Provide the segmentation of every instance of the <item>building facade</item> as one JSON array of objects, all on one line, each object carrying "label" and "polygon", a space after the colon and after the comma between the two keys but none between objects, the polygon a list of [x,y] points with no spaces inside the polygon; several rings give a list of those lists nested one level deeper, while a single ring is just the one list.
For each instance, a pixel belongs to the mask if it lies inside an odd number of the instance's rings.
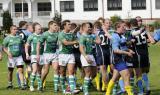
[{"label": "building facade", "polygon": [[[114,15],[118,15],[119,16],[123,19],[133,18],[137,16],[140,16],[145,19],[156,19],[160,18],[160,0],[0,0],[0,13],[3,13],[3,10],[9,10],[13,19],[14,24],[18,25],[18,21],[25,20],[31,22],[38,22],[44,26],[46,27],[49,20],[51,20],[54,16],[55,12],[58,12],[62,14],[62,19],[68,19],[76,22],[80,22],[88,20],[91,21],[95,20],[100,17],[109,18]],[[2,15],[0,18],[0,26],[2,26]]]}]

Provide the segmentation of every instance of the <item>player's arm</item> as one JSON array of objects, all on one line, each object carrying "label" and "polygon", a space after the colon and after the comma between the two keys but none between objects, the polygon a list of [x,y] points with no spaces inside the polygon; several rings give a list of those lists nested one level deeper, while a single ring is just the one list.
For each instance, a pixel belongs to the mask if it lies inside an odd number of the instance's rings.
[{"label": "player's arm", "polygon": [[29,59],[29,47],[31,43],[31,39],[32,41],[31,36],[29,36],[25,45],[25,49],[26,59]]},{"label": "player's arm", "polygon": [[87,55],[85,51],[85,47],[84,44],[85,38],[83,37],[81,37],[79,43],[79,47],[80,53],[84,56],[88,63],[92,63],[92,62]]},{"label": "player's arm", "polygon": [[160,29],[155,31],[153,36],[154,42],[151,44],[156,44],[160,39]]},{"label": "player's arm", "polygon": [[78,43],[79,42],[75,40],[73,41],[67,41],[64,37],[64,35],[60,34],[59,37],[59,41],[63,42],[62,43],[62,44],[67,45],[73,45]]},{"label": "player's arm", "polygon": [[100,40],[99,36],[96,36],[95,43],[97,44],[101,44],[101,40]]},{"label": "player's arm", "polygon": [[120,50],[119,47],[119,41],[116,39],[119,39],[115,36],[113,36],[112,39],[112,48],[114,53],[122,55],[122,54],[125,55],[132,57],[132,53],[128,51]]},{"label": "player's arm", "polygon": [[8,55],[9,58],[12,58],[12,54],[11,53],[8,49],[8,39],[6,37],[3,42],[3,48],[4,52]]}]

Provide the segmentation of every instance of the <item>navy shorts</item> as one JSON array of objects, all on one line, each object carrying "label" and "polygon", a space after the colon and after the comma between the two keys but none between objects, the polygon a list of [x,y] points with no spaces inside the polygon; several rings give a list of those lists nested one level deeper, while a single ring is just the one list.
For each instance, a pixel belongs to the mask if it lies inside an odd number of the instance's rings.
[{"label": "navy shorts", "polygon": [[127,64],[126,66],[126,62],[122,61],[114,64],[115,69],[119,71],[119,72],[123,70],[128,69]]},{"label": "navy shorts", "polygon": [[102,51],[97,51],[96,57],[96,61],[97,65],[101,65],[99,66],[103,65],[107,65],[106,66],[110,65],[111,61],[110,55],[110,51],[111,50],[107,49]]}]

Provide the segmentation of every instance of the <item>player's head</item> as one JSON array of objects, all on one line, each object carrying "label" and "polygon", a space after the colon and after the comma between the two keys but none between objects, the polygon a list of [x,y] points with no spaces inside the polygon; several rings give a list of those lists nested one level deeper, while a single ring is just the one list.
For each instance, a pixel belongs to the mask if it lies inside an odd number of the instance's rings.
[{"label": "player's head", "polygon": [[29,23],[27,27],[27,29],[29,32],[33,32],[33,24],[31,23]]},{"label": "player's head", "polygon": [[110,19],[106,18],[104,22],[104,26],[106,30],[107,28],[107,30],[111,27],[111,23]]},{"label": "player's head", "polygon": [[135,19],[137,20],[139,28],[141,25],[142,27],[142,18],[139,16],[138,15]]},{"label": "player's head", "polygon": [[136,19],[131,19],[130,22],[131,27],[134,28],[134,27],[138,27],[138,23]]},{"label": "player's head", "polygon": [[119,21],[115,24],[116,32],[117,32],[121,34],[123,34],[126,30],[125,29],[126,25],[125,27],[125,22],[123,21]]},{"label": "player's head", "polygon": [[92,33],[92,29],[90,23],[88,22],[82,23],[82,24],[81,28],[82,26],[82,31],[85,33]]},{"label": "player's head", "polygon": [[50,31],[51,32],[57,32],[59,29],[58,23],[55,21],[51,21],[48,23],[48,27]]},{"label": "player's head", "polygon": [[130,29],[131,27],[131,25],[129,21],[125,21],[126,26],[126,30]]},{"label": "player's head", "polygon": [[17,26],[16,25],[12,25],[10,28],[10,33],[14,35],[16,35],[17,31]]},{"label": "player's head", "polygon": [[69,20],[64,20],[62,23],[62,29],[66,31],[66,32],[70,32],[71,30],[71,21]]},{"label": "player's head", "polygon": [[19,28],[26,29],[27,29],[27,25],[28,25],[27,21],[20,21],[19,24]]},{"label": "player's head", "polygon": [[105,21],[105,19],[103,17],[99,17],[97,21],[99,21],[102,25]]},{"label": "player's head", "polygon": [[102,27],[102,23],[98,21],[97,21],[93,24],[95,30],[96,29],[101,29]]},{"label": "player's head", "polygon": [[36,34],[40,34],[42,32],[42,28],[40,24],[36,22],[37,23],[33,23],[33,29]]}]

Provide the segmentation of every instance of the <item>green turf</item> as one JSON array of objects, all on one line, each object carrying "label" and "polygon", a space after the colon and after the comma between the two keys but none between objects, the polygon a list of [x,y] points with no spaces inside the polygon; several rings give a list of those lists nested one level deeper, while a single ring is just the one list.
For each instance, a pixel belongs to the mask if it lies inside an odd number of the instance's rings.
[{"label": "green turf", "polygon": [[[151,63],[151,68],[149,76],[150,81],[151,85],[152,94],[150,95],[160,95],[160,70],[159,72],[160,68],[160,45],[156,44],[158,45],[151,45],[149,48]],[[0,68],[1,66],[0,71],[0,95],[39,95],[40,93],[36,91],[37,92],[30,92],[29,90],[23,91],[22,91],[17,88],[16,88],[13,90],[6,90],[7,82],[7,67],[6,63],[7,59],[5,55],[3,55],[3,61],[0,62]],[[47,78],[47,82],[46,89],[42,94],[43,95],[63,95],[60,93],[57,94],[53,93],[53,82],[52,84],[53,77],[52,79],[53,72],[51,69],[49,75]],[[90,95],[103,95],[103,93],[100,93],[98,92],[94,89],[92,89]],[[15,88],[17,85],[17,83],[15,77],[15,72],[14,74],[14,81],[13,81]],[[80,94],[78,95],[80,95],[84,94],[82,93]],[[78,78],[79,80],[79,77]]]}]

